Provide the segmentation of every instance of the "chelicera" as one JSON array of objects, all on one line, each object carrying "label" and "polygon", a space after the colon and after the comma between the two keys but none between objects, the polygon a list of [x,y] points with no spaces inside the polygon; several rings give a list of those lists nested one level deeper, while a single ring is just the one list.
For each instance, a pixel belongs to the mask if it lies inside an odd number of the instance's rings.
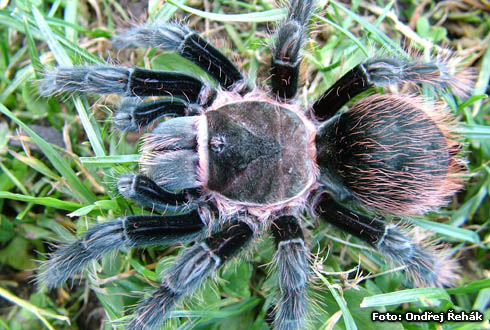
[{"label": "chelicera", "polygon": [[[383,219],[382,214],[403,215],[420,214],[443,205],[461,186],[461,179],[456,175],[461,168],[458,143],[452,140],[446,112],[441,106],[425,103],[419,95],[375,94],[361,98],[346,111],[340,111],[352,98],[364,92],[391,84],[429,84],[463,96],[471,84],[470,76],[464,73],[453,74],[455,65],[449,57],[440,56],[430,62],[392,57],[376,57],[356,66],[341,78],[310,106],[302,106],[296,98],[301,53],[315,1],[291,0],[287,17],[278,27],[273,39],[270,90],[253,89],[236,66],[200,35],[179,24],[152,24],[134,28],[114,38],[113,43],[117,48],[150,47],[176,52],[201,67],[220,85],[216,89],[202,79],[185,73],[113,66],[95,66],[61,67],[47,73],[39,90],[46,96],[62,92],[118,93],[126,96],[112,119],[118,131],[138,131],[165,117],[175,117],[161,122],[143,136],[141,173],[122,174],[117,183],[118,191],[125,197],[162,213],[158,215],[125,216],[99,224],[86,231],[80,239],[55,251],[45,265],[39,279],[50,287],[58,287],[91,261],[110,251],[126,246],[196,242],[181,255],[156,290],[139,304],[129,329],[153,329],[162,324],[177,303],[190,294],[208,277],[231,258],[247,248],[256,236],[271,232],[277,247],[274,261],[278,269],[279,295],[276,300],[275,329],[303,329],[307,316],[307,289],[310,276],[309,251],[303,235],[303,215],[321,218],[375,247],[389,260],[404,266],[412,282],[418,286],[445,286],[455,279],[455,263],[444,248],[427,242],[406,229]],[[368,213],[360,212],[354,205],[364,208]]]}]

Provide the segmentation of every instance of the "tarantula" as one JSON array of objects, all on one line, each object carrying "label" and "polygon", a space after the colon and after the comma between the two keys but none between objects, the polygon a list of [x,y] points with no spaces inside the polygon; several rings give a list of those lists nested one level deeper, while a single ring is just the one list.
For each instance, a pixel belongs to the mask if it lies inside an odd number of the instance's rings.
[{"label": "tarantula", "polygon": [[[321,218],[374,247],[388,259],[403,266],[415,286],[445,286],[455,280],[455,263],[445,248],[415,236],[409,229],[385,221],[381,214],[403,215],[420,214],[440,206],[461,187],[461,180],[456,174],[460,171],[459,144],[452,140],[447,115],[441,107],[426,103],[418,95],[374,94],[361,98],[346,111],[340,111],[352,98],[366,91],[390,84],[429,84],[441,89],[450,88],[456,95],[464,96],[470,83],[467,75],[456,73],[451,58],[442,56],[430,62],[392,57],[375,57],[356,66],[342,77],[309,107],[302,107],[296,99],[301,58],[300,51],[307,37],[308,23],[314,7],[313,0],[290,0],[287,17],[278,27],[273,39],[269,91],[252,88],[237,67],[206,40],[182,24],[150,24],[130,29],[112,40],[116,48],[153,47],[175,52],[198,65],[220,85],[216,88],[202,79],[185,73],[113,66],[83,66],[58,68],[46,74],[39,90],[45,96],[63,92],[117,93],[126,96],[112,119],[118,131],[137,131],[164,117],[175,117],[157,124],[153,130],[144,136],[141,151],[141,173],[124,174],[117,181],[117,189],[126,198],[159,211],[164,215],[122,217],[93,226],[76,242],[57,249],[46,263],[39,279],[51,288],[59,286],[88,263],[105,253],[127,246],[197,242],[182,254],[167,273],[162,283],[149,297],[140,302],[128,329],[153,329],[162,324],[179,301],[193,292],[207,277],[248,246],[255,236],[270,231],[277,247],[274,261],[278,269],[279,294],[276,305],[274,325],[276,329],[303,329],[307,316],[307,289],[310,276],[309,253],[303,234],[302,218],[304,214]],[[375,216],[353,209],[357,204]]]}]

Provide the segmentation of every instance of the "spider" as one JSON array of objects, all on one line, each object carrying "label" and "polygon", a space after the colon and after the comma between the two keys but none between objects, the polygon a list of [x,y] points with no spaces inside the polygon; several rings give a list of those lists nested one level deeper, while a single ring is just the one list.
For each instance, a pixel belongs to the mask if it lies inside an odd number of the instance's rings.
[{"label": "spider", "polygon": [[203,79],[185,73],[110,66],[59,67],[47,73],[39,89],[43,97],[66,92],[123,94],[124,98],[112,120],[117,131],[138,131],[165,117],[172,117],[157,124],[143,138],[139,173],[124,174],[117,181],[118,192],[126,198],[160,211],[161,215],[129,215],[98,224],[87,230],[80,239],[53,252],[39,277],[50,288],[58,287],[94,259],[125,246],[134,247],[154,244],[195,243],[180,256],[151,295],[139,303],[128,329],[154,329],[164,323],[172,309],[226,262],[249,247],[257,236],[270,232],[277,248],[274,259],[278,272],[278,294],[273,321],[275,329],[303,329],[307,318],[307,289],[311,277],[309,253],[303,232],[304,216],[322,219],[375,247],[386,259],[403,266],[414,286],[447,286],[457,279],[456,264],[446,248],[418,236],[406,227],[384,220],[386,214],[398,216],[424,213],[443,205],[461,186],[459,144],[452,139],[448,116],[441,106],[427,103],[417,94],[372,93],[360,98],[345,111],[341,110],[350,100],[360,94],[394,84],[428,84],[440,89],[451,89],[457,95],[464,96],[471,83],[467,75],[455,72],[451,57],[440,56],[430,62],[386,56],[371,58],[351,69],[309,106],[301,106],[297,98],[301,49],[307,37],[308,23],[314,9],[314,0],[289,0],[287,17],[277,28],[273,38],[269,90],[254,89],[234,64],[206,40],[183,24],[150,24],[133,28],[113,39],[116,48],[152,47],[174,52],[198,65],[220,86],[214,87]]}]

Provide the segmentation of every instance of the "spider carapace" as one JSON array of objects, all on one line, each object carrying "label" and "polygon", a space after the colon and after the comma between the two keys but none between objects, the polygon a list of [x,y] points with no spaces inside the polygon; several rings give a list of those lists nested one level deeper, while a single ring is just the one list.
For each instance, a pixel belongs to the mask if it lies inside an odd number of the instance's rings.
[{"label": "spider carapace", "polygon": [[[270,87],[265,90],[252,86],[232,62],[203,38],[182,24],[149,24],[131,29],[111,40],[117,48],[152,47],[175,52],[201,67],[220,86],[214,87],[203,79],[186,73],[111,66],[59,67],[47,73],[41,84],[40,93],[46,96],[62,92],[118,93],[125,96],[112,120],[118,131],[136,131],[155,126],[143,136],[139,173],[123,174],[116,186],[123,196],[149,208],[161,215],[129,215],[98,224],[87,230],[80,239],[55,251],[43,266],[39,279],[50,287],[58,287],[92,260],[120,247],[197,242],[182,253],[156,290],[139,304],[128,329],[155,329],[167,319],[171,310],[228,260],[248,247],[255,237],[270,232],[278,249],[273,260],[277,267],[279,291],[275,300],[274,326],[278,329],[303,329],[307,318],[307,290],[310,278],[309,252],[303,233],[305,216],[323,219],[374,247],[387,259],[403,266],[415,286],[445,286],[456,280],[455,263],[445,248],[418,236],[406,227],[385,221],[382,214],[403,215],[420,214],[441,206],[461,187],[461,159],[457,157],[460,145],[451,136],[450,118],[443,106],[424,101],[418,93],[418,84],[428,84],[463,97],[471,86],[471,75],[457,70],[454,58],[438,54],[430,61],[390,56],[370,58],[351,69],[309,106],[296,99],[301,53],[315,1],[290,0],[288,14],[273,36]],[[408,84],[413,94],[372,93],[350,104],[352,98],[390,84]]]},{"label": "spider carapace", "polygon": [[206,112],[207,128],[209,144],[207,161],[202,167],[208,166],[207,185],[209,189],[217,192],[233,201],[258,205],[277,204],[284,203],[301,195],[316,181],[314,160],[315,150],[311,142],[314,140],[313,130],[314,126],[306,121],[305,117],[284,107],[270,102],[249,101],[224,105],[218,109]]}]

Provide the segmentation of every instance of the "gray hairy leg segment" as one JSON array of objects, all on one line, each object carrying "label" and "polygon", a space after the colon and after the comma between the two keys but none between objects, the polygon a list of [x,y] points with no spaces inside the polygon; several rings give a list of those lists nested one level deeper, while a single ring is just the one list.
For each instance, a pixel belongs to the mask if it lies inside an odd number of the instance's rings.
[{"label": "gray hairy leg segment", "polygon": [[289,9],[287,17],[279,26],[275,34],[272,48],[271,77],[271,85],[273,94],[283,99],[292,99],[296,94],[298,87],[299,69],[301,60],[300,51],[307,38],[306,34],[308,23],[314,8],[315,1],[293,0],[289,4]]},{"label": "gray hairy leg segment", "polygon": [[277,251],[274,258],[275,263],[278,270],[278,279],[280,291],[280,295],[275,308],[275,313],[274,328],[277,330],[295,330],[304,329],[306,320],[307,308],[306,289],[307,289],[310,272],[309,257],[308,259],[309,252],[305,244],[302,230],[297,219],[292,216],[281,216],[272,222],[270,229],[277,246]]},{"label": "gray hairy leg segment", "polygon": [[441,287],[449,285],[458,277],[454,272],[457,267],[455,261],[451,258],[451,254],[440,245],[436,244],[426,236],[421,236],[417,233],[392,223],[385,222],[383,218],[368,216],[351,210],[339,204],[327,194],[323,194],[316,208],[321,218],[350,234],[362,240],[377,249],[383,257],[405,267],[405,271],[409,276],[415,287]]},{"label": "gray hairy leg segment", "polygon": [[241,251],[251,239],[253,235],[253,230],[244,222],[239,221],[212,235],[184,252],[178,259],[168,272],[162,284],[154,291],[150,297],[144,300],[138,305],[135,316],[132,322],[128,325],[128,329],[135,330],[149,330],[158,329],[167,318],[169,313],[181,299],[193,293],[205,279],[209,277],[214,271],[220,267],[228,260]]},{"label": "gray hairy leg segment", "polygon": [[163,244],[167,245],[182,242],[192,241],[200,236],[206,227],[197,210],[194,210],[187,214],[172,216],[126,216],[102,223],[96,225],[86,231],[81,238],[70,244],[59,247],[56,251],[51,254],[49,260],[41,267],[42,271],[39,277],[39,281],[45,284],[50,288],[58,287],[88,264],[90,261],[99,259],[105,253],[117,250],[125,246],[132,247],[153,244]]},{"label": "gray hairy leg segment", "polygon": [[234,90],[238,87],[238,91],[242,92],[245,86],[243,76],[233,63],[207,40],[184,25],[169,23],[167,24],[149,24],[130,29],[126,32],[112,39],[113,45],[118,48],[151,47],[158,48],[167,51],[175,51],[181,56],[191,61],[197,65],[217,81],[225,90]]}]

